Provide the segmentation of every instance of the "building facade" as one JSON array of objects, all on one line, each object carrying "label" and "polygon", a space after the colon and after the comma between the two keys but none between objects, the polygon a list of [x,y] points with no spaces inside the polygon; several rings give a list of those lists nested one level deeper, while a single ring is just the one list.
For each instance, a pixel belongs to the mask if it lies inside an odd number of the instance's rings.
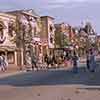
[{"label": "building facade", "polygon": [[[17,32],[17,46],[19,50],[19,60],[20,58],[19,66],[21,66],[25,65],[30,66],[31,64],[31,60],[33,55],[36,55],[38,57],[40,51],[39,50],[40,46],[39,48],[40,44],[39,46],[40,40],[40,19],[39,15],[36,14],[34,10],[30,9],[31,10],[21,10],[9,12],[6,12],[12,15],[16,16]],[[20,54],[23,53],[23,56]]]},{"label": "building facade", "polygon": [[[3,53],[5,53],[7,57],[9,65],[10,64],[14,64],[20,68],[21,68],[25,65],[29,66],[29,64],[31,64],[32,55],[36,55],[38,58],[40,54],[41,56],[42,54],[42,58],[45,54],[49,54],[52,53],[53,55],[53,51],[55,47],[55,31],[54,22],[54,18],[49,16],[43,16],[41,17],[34,12],[35,11],[31,9],[29,10],[20,10],[3,13],[0,13],[0,54]],[[42,60],[43,62],[43,57]]]},{"label": "building facade", "polygon": [[16,39],[16,28],[15,30],[16,24],[16,16],[15,16],[8,14],[4,13],[0,13],[0,54],[2,54],[2,53],[6,55],[7,59],[9,64],[13,64],[17,65],[18,59],[17,53],[18,51],[17,52]]},{"label": "building facade", "polygon": [[[6,56],[9,64],[15,64],[15,65],[20,67],[20,68],[26,64],[27,62],[27,65],[29,61],[28,61],[32,56],[33,54],[37,56],[38,57],[41,52],[42,48],[41,50],[42,45],[40,37],[41,27],[41,20],[40,16],[35,13],[34,10],[30,9],[31,10],[21,10],[8,12],[2,13],[0,13],[0,54],[4,53]],[[29,57],[26,57],[27,56]]]},{"label": "building facade", "polygon": [[41,30],[41,35],[40,33],[41,40],[43,43],[43,52],[44,56],[46,53],[50,53],[51,52],[52,54],[55,47],[55,31],[54,22],[54,18],[53,18],[49,16],[42,16],[41,19],[41,27],[42,25]]},{"label": "building facade", "polygon": [[56,30],[55,35],[56,45],[55,43],[57,49],[58,48],[71,48],[71,43],[75,36],[75,34],[74,34],[72,26],[69,26],[71,25],[64,23],[60,23],[62,24],[55,24]]}]

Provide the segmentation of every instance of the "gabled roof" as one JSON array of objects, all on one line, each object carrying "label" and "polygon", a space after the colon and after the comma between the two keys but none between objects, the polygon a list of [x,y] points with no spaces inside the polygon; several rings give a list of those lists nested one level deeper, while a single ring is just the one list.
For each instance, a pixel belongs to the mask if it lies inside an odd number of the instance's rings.
[{"label": "gabled roof", "polygon": [[7,12],[6,13],[14,14],[21,13],[31,16],[36,17],[36,18],[40,17],[33,9],[29,9],[27,10],[18,10]]},{"label": "gabled roof", "polygon": [[22,11],[22,12],[31,16],[37,17],[41,17],[32,9],[28,9],[30,10],[26,10]]},{"label": "gabled roof", "polygon": [[41,18],[49,18],[54,20],[55,19],[51,16],[41,16]]}]

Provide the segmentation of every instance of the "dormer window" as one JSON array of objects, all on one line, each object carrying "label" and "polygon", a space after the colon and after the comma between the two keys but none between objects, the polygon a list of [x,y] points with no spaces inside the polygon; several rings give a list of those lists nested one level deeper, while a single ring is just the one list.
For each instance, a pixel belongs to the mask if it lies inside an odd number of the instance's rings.
[{"label": "dormer window", "polygon": [[8,30],[9,36],[13,37],[15,33],[15,25],[13,21],[10,21],[8,25]]},{"label": "dormer window", "polygon": [[0,43],[3,43],[5,41],[6,37],[4,35],[4,31],[3,33],[4,26],[2,21],[0,24]]},{"label": "dormer window", "polygon": [[51,24],[49,28],[51,33],[52,31],[53,33],[53,26]]}]

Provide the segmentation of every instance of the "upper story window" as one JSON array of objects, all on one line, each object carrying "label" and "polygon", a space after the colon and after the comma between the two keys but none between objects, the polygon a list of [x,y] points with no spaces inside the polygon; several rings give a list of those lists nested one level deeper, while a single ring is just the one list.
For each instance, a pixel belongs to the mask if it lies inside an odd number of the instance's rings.
[{"label": "upper story window", "polygon": [[8,30],[9,36],[13,37],[15,34],[15,23],[12,21],[11,20],[8,24]]},{"label": "upper story window", "polygon": [[3,43],[5,41],[6,37],[4,35],[4,31],[3,31],[5,27],[3,22],[1,20],[0,23],[0,43]]},{"label": "upper story window", "polygon": [[53,31],[53,27],[54,26],[50,25],[49,29],[52,34]]}]

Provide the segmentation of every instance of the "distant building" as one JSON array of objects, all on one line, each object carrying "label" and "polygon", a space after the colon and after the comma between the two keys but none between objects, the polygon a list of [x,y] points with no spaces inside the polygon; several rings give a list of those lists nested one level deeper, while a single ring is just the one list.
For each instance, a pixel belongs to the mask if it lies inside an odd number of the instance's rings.
[{"label": "distant building", "polygon": [[69,48],[71,44],[72,39],[73,39],[75,34],[74,33],[72,26],[68,25],[70,24],[61,23],[59,24],[55,24],[56,31],[55,32],[55,37],[56,45],[55,43],[57,49],[58,48]]},{"label": "distant building", "polygon": [[90,22],[86,22],[84,26],[85,27],[74,28],[76,31],[77,29],[76,40],[79,40],[75,43],[78,45],[78,52],[80,56],[83,55],[85,55],[87,50],[88,50],[92,48],[96,48],[96,43],[97,35],[92,26]]},{"label": "distant building", "polygon": [[97,46],[99,53],[100,51],[100,35],[97,35]]}]

